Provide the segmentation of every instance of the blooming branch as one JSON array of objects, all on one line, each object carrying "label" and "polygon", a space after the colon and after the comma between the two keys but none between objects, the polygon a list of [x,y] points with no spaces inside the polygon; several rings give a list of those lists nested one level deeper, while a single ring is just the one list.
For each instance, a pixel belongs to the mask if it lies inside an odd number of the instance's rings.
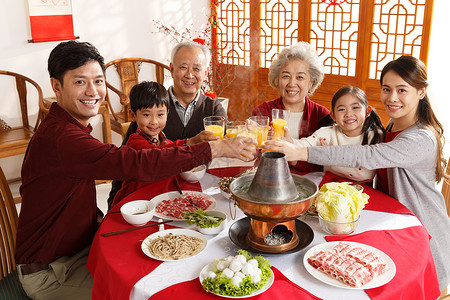
[{"label": "blooming branch", "polygon": [[180,31],[173,26],[167,26],[158,20],[153,20],[154,23],[159,32],[164,34],[171,38],[171,40],[177,43],[185,41],[193,41],[206,46],[210,49],[212,57],[209,70],[209,73],[202,88],[205,94],[213,96],[218,95],[234,80],[234,72],[230,66],[221,64],[221,52],[216,45],[212,44],[211,35],[211,25],[210,23],[201,30],[193,32],[192,28],[192,24],[188,27]]}]

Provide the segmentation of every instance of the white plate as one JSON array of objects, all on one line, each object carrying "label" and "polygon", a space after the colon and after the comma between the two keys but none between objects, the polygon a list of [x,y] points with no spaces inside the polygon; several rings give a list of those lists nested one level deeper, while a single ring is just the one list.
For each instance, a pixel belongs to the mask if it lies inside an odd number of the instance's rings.
[{"label": "white plate", "polygon": [[[170,229],[156,232],[145,238],[142,243],[141,246],[142,251],[148,256],[156,260],[165,261],[179,261],[187,259],[195,256],[201,253],[205,249],[207,245],[207,241],[204,235],[196,231],[185,229],[176,228],[178,229]],[[150,241],[159,237],[162,237],[171,233],[177,235],[185,235],[199,238],[204,242],[200,246],[200,250],[195,254],[189,257],[178,259],[161,259],[156,257],[152,255],[148,249],[148,245],[150,244]]]},{"label": "white plate", "polygon": [[[268,278],[268,279],[265,285],[260,289],[253,291],[251,294],[243,296],[230,296],[222,295],[214,293],[215,295],[227,298],[246,298],[255,296],[261,294],[270,288],[274,281],[274,275],[272,270],[270,270],[271,274]],[[211,263],[206,265],[201,271],[199,277],[200,282],[201,284],[204,279],[206,279],[206,275],[208,271],[214,271],[214,264],[213,262]]]},{"label": "white plate", "polygon": [[[371,246],[355,242],[343,241],[336,241],[332,242],[329,242],[317,245],[307,251],[304,256],[303,263],[307,271],[313,276],[317,279],[321,281],[330,285],[342,288],[351,289],[369,289],[378,287],[383,285],[387,283],[394,277],[396,272],[396,268],[394,263],[390,257],[380,250]],[[382,275],[378,276],[364,285],[358,288],[348,285],[318,270],[313,267],[308,263],[307,259],[321,251],[326,251],[330,250],[340,243],[346,243],[366,249],[378,254],[389,267],[390,269]]]},{"label": "white plate", "polygon": [[[157,205],[164,200],[173,200],[182,196],[180,194],[178,191],[171,191],[173,192],[169,192],[162,194],[161,194],[151,199],[150,201],[154,203],[156,208]],[[201,192],[193,191],[184,191],[183,189],[183,194],[190,193],[196,194],[200,194],[208,198],[212,202],[208,208],[205,210],[211,210],[215,208],[216,204],[216,199],[211,196]],[[155,211],[154,217],[155,216],[162,219],[176,221],[186,221],[183,219],[176,218],[172,216],[167,216],[159,213]]]}]

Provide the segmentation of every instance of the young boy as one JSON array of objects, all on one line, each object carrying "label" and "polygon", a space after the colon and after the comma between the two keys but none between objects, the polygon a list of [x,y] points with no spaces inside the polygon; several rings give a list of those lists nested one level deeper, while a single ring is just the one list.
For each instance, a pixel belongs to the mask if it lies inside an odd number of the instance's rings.
[{"label": "young boy", "polygon": [[[167,139],[163,131],[166,125],[168,113],[168,109],[170,101],[168,93],[164,86],[156,82],[152,82],[144,81],[134,86],[130,92],[130,97],[131,119],[137,123],[138,129],[129,138],[126,145],[137,150],[153,148],[165,148],[167,147],[193,145],[197,142],[195,137],[189,139],[179,140],[173,142]],[[112,207],[122,200],[126,196],[138,189],[150,183],[142,182],[123,182],[122,186],[113,199],[111,206]]]}]

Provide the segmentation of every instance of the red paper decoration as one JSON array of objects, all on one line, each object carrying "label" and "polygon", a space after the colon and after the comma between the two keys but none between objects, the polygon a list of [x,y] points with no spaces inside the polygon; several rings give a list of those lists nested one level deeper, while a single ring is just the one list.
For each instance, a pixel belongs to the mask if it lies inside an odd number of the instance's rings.
[{"label": "red paper decoration", "polygon": [[330,5],[340,5],[348,1],[346,0],[322,0],[322,2],[327,4]]},{"label": "red paper decoration", "polygon": [[42,42],[66,40],[73,40],[77,38],[74,34],[73,23],[71,0],[57,1],[56,0],[50,1],[38,1],[28,0],[31,33],[32,39],[28,42]]},{"label": "red paper decoration", "polygon": [[204,45],[205,44],[205,40],[202,38],[194,38],[193,41],[199,44]]},{"label": "red paper decoration", "polygon": [[211,91],[208,91],[204,94],[207,96],[212,97],[210,98],[215,99],[217,96],[215,92],[210,90]]}]

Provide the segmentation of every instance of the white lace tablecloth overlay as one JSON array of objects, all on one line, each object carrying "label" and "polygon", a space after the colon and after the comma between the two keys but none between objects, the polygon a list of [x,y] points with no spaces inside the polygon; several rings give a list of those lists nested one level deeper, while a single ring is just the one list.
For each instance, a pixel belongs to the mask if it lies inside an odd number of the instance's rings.
[{"label": "white lace tablecloth overlay", "polygon": [[[155,293],[177,283],[197,278],[202,268],[215,259],[235,255],[239,247],[234,244],[228,236],[228,229],[236,220],[246,217],[240,209],[236,207],[236,217],[234,221],[230,217],[229,200],[222,196],[217,185],[219,178],[206,172],[205,176],[201,181],[203,192],[212,196],[217,200],[216,209],[224,212],[228,215],[227,228],[216,236],[206,236],[209,244],[202,254],[186,260],[173,262],[164,262],[148,275],[136,283],[130,295],[130,300],[146,300]],[[314,241],[304,249],[294,253],[282,254],[262,254],[269,259],[271,264],[277,268],[289,279],[318,297],[325,299],[337,299],[336,294],[341,299],[351,300],[370,299],[364,290],[355,290],[338,288],[319,281],[307,272],[303,265],[303,257],[307,250],[316,245],[326,242],[324,233],[320,227],[317,217],[308,216],[299,218],[312,228],[314,232]],[[355,233],[371,230],[398,229],[421,225],[420,221],[414,216],[363,210]],[[317,172],[305,175],[317,184],[321,182],[324,173]],[[186,223],[176,221],[172,225],[187,228],[193,228]],[[234,217],[234,202],[231,206]]]}]

